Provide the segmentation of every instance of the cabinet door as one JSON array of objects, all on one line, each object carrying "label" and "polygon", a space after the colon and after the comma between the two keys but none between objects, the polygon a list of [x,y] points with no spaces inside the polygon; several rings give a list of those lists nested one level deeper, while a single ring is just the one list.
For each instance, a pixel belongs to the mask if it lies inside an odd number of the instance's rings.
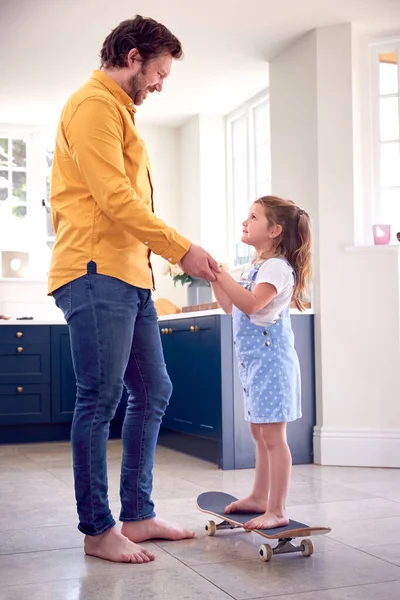
[{"label": "cabinet door", "polygon": [[27,384],[25,385],[0,385],[0,425],[13,425],[39,423],[50,423],[50,385]]},{"label": "cabinet door", "polygon": [[162,339],[166,364],[173,386],[173,391],[169,406],[166,413],[164,424],[168,428],[209,438],[216,438],[221,436],[221,361],[218,322],[216,316],[190,319],[178,319],[169,321],[168,333],[162,335]]},{"label": "cabinet door", "polygon": [[76,382],[73,367],[70,346],[69,333],[67,325],[56,325],[51,327],[51,348],[52,370],[52,421],[57,423],[70,422],[72,421],[76,398]]}]

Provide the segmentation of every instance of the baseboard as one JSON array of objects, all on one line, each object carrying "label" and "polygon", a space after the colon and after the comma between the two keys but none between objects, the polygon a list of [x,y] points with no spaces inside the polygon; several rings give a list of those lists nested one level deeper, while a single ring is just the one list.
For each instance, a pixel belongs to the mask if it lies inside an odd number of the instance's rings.
[{"label": "baseboard", "polygon": [[373,429],[336,429],[317,425],[314,429],[314,464],[337,466],[384,467],[391,468],[400,468],[400,429],[387,429],[383,430]]}]

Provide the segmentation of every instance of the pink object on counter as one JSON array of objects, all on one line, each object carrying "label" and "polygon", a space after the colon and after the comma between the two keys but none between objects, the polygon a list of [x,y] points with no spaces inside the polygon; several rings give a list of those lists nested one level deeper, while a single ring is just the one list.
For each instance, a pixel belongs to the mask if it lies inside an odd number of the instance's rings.
[{"label": "pink object on counter", "polygon": [[386,224],[374,224],[373,227],[373,237],[375,245],[388,245],[390,242],[391,233],[391,229],[390,225]]}]

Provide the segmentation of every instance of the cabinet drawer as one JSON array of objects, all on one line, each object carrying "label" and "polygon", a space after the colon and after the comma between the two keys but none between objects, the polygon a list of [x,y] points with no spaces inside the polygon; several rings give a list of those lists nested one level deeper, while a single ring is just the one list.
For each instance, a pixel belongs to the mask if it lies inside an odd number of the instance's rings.
[{"label": "cabinet drawer", "polygon": [[7,425],[35,423],[46,423],[50,422],[50,385],[29,385],[0,385],[0,425]]},{"label": "cabinet drawer", "polygon": [[23,383],[50,383],[50,344],[36,344],[26,345],[17,343],[12,345],[0,345],[0,384],[7,384],[7,383],[19,385]]},{"label": "cabinet drawer", "polygon": [[44,325],[0,325],[0,345],[18,345],[43,344],[50,343],[50,326]]}]

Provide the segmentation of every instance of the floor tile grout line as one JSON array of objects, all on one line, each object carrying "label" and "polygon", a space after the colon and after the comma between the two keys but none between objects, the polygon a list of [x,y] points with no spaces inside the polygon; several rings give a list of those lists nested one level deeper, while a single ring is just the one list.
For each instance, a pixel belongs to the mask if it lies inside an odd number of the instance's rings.
[{"label": "floor tile grout line", "polygon": [[6,553],[0,552],[0,557],[5,556],[13,556],[29,554],[34,554],[46,552],[55,552],[59,551],[59,552],[67,550],[72,550],[76,549],[81,548],[81,545],[77,546],[71,546],[60,548],[51,548],[35,550],[20,551],[14,552],[8,552]]},{"label": "floor tile grout line", "polygon": [[[369,583],[365,583],[335,587],[317,589],[315,590],[308,590],[304,592],[300,592],[302,594],[306,594],[323,592],[328,591],[344,590],[350,588],[355,589],[359,587],[378,585],[386,583],[393,583],[399,581],[400,584],[400,579],[395,579],[391,580],[387,580]],[[292,596],[297,600],[299,592],[290,593],[286,593],[270,596],[266,598],[279,598],[283,597]],[[266,596],[255,596],[257,597],[245,599],[246,600],[265,600]]]},{"label": "floor tile grout line", "polygon": [[237,599],[226,591],[224,590],[206,577],[196,571],[192,566],[185,563],[179,558],[170,553],[168,550],[163,547],[159,546],[159,544],[155,543],[156,546],[162,550],[163,550],[169,554],[172,558],[179,561],[182,565],[184,567],[188,569],[193,573],[200,577],[209,583],[214,587],[218,589],[229,597],[233,599],[233,600],[237,600]]},{"label": "floor tile grout line", "polygon": [[[369,556],[375,559],[388,564],[398,567],[399,571],[399,575],[400,573],[400,564],[395,563],[387,559],[380,556],[377,556],[373,554],[366,549],[360,549],[360,551]],[[389,544],[392,545],[396,545],[394,544]]]}]

